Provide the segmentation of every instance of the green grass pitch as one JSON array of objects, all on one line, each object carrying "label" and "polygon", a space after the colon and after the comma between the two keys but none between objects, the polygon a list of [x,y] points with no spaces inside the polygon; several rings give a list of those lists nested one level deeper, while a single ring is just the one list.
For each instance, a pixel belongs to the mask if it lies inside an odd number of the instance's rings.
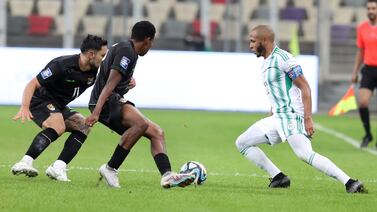
[{"label": "green grass pitch", "polygon": [[[34,163],[40,174],[37,178],[29,178],[22,176],[13,176],[10,171],[11,165],[20,160],[30,144],[32,139],[39,130],[33,122],[23,124],[10,120],[19,108],[2,106],[0,112],[0,211],[193,211],[197,212],[206,211],[361,211],[376,211],[377,201],[377,156],[358,149],[327,133],[317,130],[312,143],[315,150],[329,158],[350,175],[363,181],[370,194],[347,194],[343,185],[319,172],[297,158],[286,142],[273,147],[266,145],[261,147],[282,171],[290,176],[292,183],[290,189],[272,189],[266,188],[269,182],[266,174],[239,154],[234,143],[238,135],[265,114],[195,111],[143,110],[144,114],[157,123],[165,130],[168,153],[174,170],[178,170],[186,161],[195,160],[204,164],[208,173],[208,178],[204,185],[181,188],[164,189],[160,187],[160,177],[150,153],[149,141],[144,138],[137,143],[122,166],[119,175],[122,188],[117,190],[108,188],[103,182],[97,186],[99,166],[108,161],[120,137],[99,123],[94,127],[85,144],[77,156],[70,164],[68,175],[72,182],[64,183],[51,180],[44,175],[45,169],[56,159],[62,148],[67,135],[63,136],[50,146],[45,151]],[[353,138],[359,140],[362,135],[362,127],[358,116],[345,116],[333,118],[317,114],[314,118],[315,122]],[[78,110],[87,115],[87,109]],[[377,125],[373,121],[372,126]]]}]

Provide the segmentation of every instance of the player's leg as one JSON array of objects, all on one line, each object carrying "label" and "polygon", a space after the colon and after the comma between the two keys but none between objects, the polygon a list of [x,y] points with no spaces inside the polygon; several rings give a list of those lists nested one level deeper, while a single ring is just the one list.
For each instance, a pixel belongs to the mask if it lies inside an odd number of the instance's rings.
[{"label": "player's leg", "polygon": [[70,136],[66,140],[64,147],[60,154],[58,158],[52,165],[48,167],[46,171],[46,175],[53,179],[61,181],[70,181],[67,176],[67,170],[66,166],[76,155],[85,141],[90,130],[89,126],[85,125],[85,117],[81,114],[73,111],[72,112],[70,108],[66,107],[62,112],[63,116],[65,120],[66,130],[67,132],[71,132]]},{"label": "player's leg", "polygon": [[[248,160],[252,162],[257,166],[264,170],[271,176],[272,180],[270,187],[288,187],[290,184],[289,178],[281,172],[281,171],[265,154],[257,145],[262,144],[273,144],[281,142],[277,132],[274,128],[274,120],[272,117],[268,117],[259,121],[254,124],[238,137],[236,141],[236,145],[241,154],[245,156]],[[283,182],[280,181],[283,180]]]},{"label": "player's leg", "polygon": [[33,121],[37,123],[43,130],[36,135],[33,140],[29,148],[26,153],[23,157],[20,162],[16,163],[11,169],[12,173],[16,175],[23,174],[30,177],[34,177],[38,175],[38,171],[33,167],[33,161],[54,141],[65,131],[65,127],[63,117],[59,110],[52,104],[44,102],[37,105],[32,105],[30,109],[34,117]]},{"label": "player's leg", "polygon": [[360,147],[367,147],[369,143],[373,140],[372,134],[370,128],[370,121],[369,106],[373,93],[373,89],[374,89],[377,78],[371,73],[370,72],[366,66],[362,70],[362,78],[360,84],[360,88],[358,93],[359,107],[359,113],[365,132],[365,134],[362,140]]},{"label": "player's leg", "polygon": [[339,168],[331,161],[327,158],[313,151],[310,140],[306,136],[302,134],[296,134],[288,137],[287,139],[289,144],[295,153],[300,159],[319,170],[327,175],[336,179],[345,185],[347,191],[352,193],[357,192],[363,192],[365,189],[361,182],[352,179],[344,172]]},{"label": "player's leg", "polygon": [[149,120],[148,121],[148,127],[144,135],[146,137],[151,141],[151,153],[155,161],[156,165],[159,170],[162,177],[161,180],[161,185],[165,188],[175,187],[177,186],[184,187],[192,183],[195,177],[190,174],[177,174],[171,171],[171,165],[166,151],[165,142],[165,138],[164,133],[160,126]]},{"label": "player's leg", "polygon": [[370,119],[369,106],[371,98],[373,94],[374,93],[370,90],[366,88],[360,88],[359,91],[359,114],[364,128],[365,134],[362,140],[360,147],[367,147],[368,145],[372,140],[373,139],[372,134],[370,128]]},{"label": "player's leg", "polygon": [[108,163],[101,166],[99,170],[100,174],[100,180],[104,177],[107,183],[110,187],[120,188],[118,176],[117,176],[119,168],[126,158],[134,144],[144,135],[148,127],[148,123],[146,118],[142,114],[133,104],[128,102],[124,104],[110,104],[105,105],[104,111],[108,111],[110,113],[106,115],[110,119],[101,121],[101,115],[100,117],[100,121],[106,123],[108,127],[116,132],[121,135],[120,143],[116,147],[114,152],[111,158]]}]

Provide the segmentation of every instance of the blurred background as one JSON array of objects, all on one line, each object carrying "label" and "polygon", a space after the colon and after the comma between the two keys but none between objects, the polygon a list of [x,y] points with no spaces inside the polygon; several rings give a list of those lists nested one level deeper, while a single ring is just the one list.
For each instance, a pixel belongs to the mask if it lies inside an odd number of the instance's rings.
[{"label": "blurred background", "polygon": [[128,38],[130,34],[130,29],[135,22],[141,20],[149,20],[157,27],[157,37],[153,49],[158,50],[227,52],[248,52],[248,32],[258,24],[269,24],[275,29],[278,43],[282,49],[291,50],[294,41],[295,54],[306,55],[314,55],[318,57],[319,77],[318,75],[319,110],[325,111],[338,101],[349,86],[356,48],[356,35],[355,30],[358,23],[366,19],[366,11],[365,0],[0,0],[0,46],[7,47],[29,47],[78,48],[82,40],[88,33],[102,36],[112,43]]}]

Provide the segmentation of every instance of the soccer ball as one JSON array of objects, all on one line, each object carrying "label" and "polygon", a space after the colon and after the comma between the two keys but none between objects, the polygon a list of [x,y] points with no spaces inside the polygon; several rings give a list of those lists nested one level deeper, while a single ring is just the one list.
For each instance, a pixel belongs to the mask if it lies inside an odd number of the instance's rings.
[{"label": "soccer ball", "polygon": [[205,168],[201,163],[194,161],[189,161],[182,166],[180,170],[180,173],[192,173],[195,177],[194,184],[201,185],[206,181],[207,177],[207,173]]}]

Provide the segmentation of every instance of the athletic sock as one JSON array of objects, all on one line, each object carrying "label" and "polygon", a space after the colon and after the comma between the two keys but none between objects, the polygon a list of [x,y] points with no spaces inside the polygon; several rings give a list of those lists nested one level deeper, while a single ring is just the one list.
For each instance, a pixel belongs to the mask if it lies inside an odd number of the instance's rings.
[{"label": "athletic sock", "polygon": [[158,168],[161,175],[163,175],[167,172],[169,172],[171,171],[171,167],[170,162],[168,156],[164,153],[160,153],[156,155],[155,154],[154,159],[156,164]]},{"label": "athletic sock", "polygon": [[87,137],[85,134],[79,131],[72,131],[71,135],[68,137],[66,141],[63,149],[61,153],[58,158],[58,160],[64,161],[67,164],[73,159],[85,141]]},{"label": "athletic sock", "polygon": [[54,141],[60,136],[58,134],[54,129],[50,128],[46,128],[36,135],[33,141],[25,155],[28,155],[34,159],[35,159]]},{"label": "athletic sock", "polygon": [[344,184],[351,178],[339,168],[331,161],[327,158],[317,153],[313,153],[312,156],[310,156],[308,163],[322,172],[329,176],[334,178],[338,180]]},{"label": "athletic sock", "polygon": [[117,146],[112,156],[112,157],[108,163],[108,166],[115,169],[119,169],[120,166],[123,162],[127,156],[129,154],[130,150],[124,149],[122,146],[118,145]]},{"label": "athletic sock", "polygon": [[271,177],[274,177],[280,173],[282,172],[272,163],[272,162],[265,154],[261,149],[255,146],[250,146],[246,151],[245,156],[248,160],[252,162],[257,166],[261,168],[267,172]]},{"label": "athletic sock", "polygon": [[359,108],[359,112],[363,125],[366,135],[371,136],[370,125],[370,120],[369,109],[367,108]]}]

